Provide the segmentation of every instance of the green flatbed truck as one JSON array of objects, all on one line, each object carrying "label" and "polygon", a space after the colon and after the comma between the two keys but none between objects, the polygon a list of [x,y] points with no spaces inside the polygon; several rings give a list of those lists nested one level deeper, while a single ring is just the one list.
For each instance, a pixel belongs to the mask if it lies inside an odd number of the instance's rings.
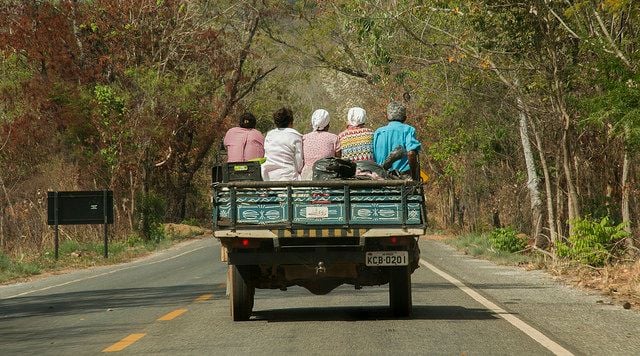
[{"label": "green flatbed truck", "polygon": [[251,316],[256,289],[285,289],[295,285],[302,286],[314,294],[324,295],[343,284],[353,285],[357,289],[366,286],[389,284],[389,303],[392,313],[400,318],[410,316],[412,310],[411,275],[418,266],[419,260],[418,238],[426,232],[426,211],[422,183],[409,180],[337,180],[333,181],[307,181],[277,182],[243,181],[213,184],[213,208],[214,236],[221,241],[223,261],[229,264],[228,285],[232,319],[236,321],[248,320]]}]

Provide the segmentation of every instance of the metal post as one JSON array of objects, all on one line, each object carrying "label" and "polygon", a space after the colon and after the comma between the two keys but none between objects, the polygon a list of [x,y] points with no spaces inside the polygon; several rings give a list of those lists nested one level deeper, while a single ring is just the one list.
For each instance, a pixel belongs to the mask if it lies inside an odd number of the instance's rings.
[{"label": "metal post", "polygon": [[104,233],[104,258],[108,258],[108,223],[107,216],[108,218],[107,211],[107,190],[103,190],[103,211]]},{"label": "metal post", "polygon": [[58,260],[59,254],[59,227],[58,218],[59,220],[58,211],[58,191],[54,191],[54,226],[55,224],[54,233],[54,256],[56,260]]},{"label": "metal post", "polygon": [[231,227],[231,231],[235,232],[236,228],[237,220],[237,206],[236,197],[237,193],[236,191],[236,187],[230,187],[230,211]]},{"label": "metal post", "polygon": [[343,188],[344,190],[343,194],[344,199],[345,219],[345,228],[349,229],[350,227],[351,206],[350,199],[350,189],[349,185],[345,184]]},{"label": "metal post", "polygon": [[294,213],[293,202],[293,190],[292,188],[289,184],[287,187],[287,211],[288,215],[287,224],[288,227],[292,232],[293,228]]},{"label": "metal post", "polygon": [[402,228],[406,231],[407,227],[408,207],[407,192],[407,188],[406,184],[401,186],[401,216]]}]

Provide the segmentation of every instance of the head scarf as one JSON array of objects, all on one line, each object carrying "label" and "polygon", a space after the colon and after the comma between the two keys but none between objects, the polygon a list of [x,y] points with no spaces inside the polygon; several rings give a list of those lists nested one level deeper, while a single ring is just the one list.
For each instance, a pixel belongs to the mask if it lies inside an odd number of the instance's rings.
[{"label": "head scarf", "polygon": [[397,121],[404,122],[406,119],[406,108],[401,103],[394,101],[393,101],[388,104],[387,109],[387,117],[388,121]]},{"label": "head scarf", "polygon": [[366,111],[363,109],[359,107],[353,107],[348,110],[347,121],[349,126],[357,127],[358,126],[365,123],[366,121]]},{"label": "head scarf", "polygon": [[313,112],[311,120],[312,124],[312,127],[314,131],[319,131],[325,129],[329,123],[329,114],[326,110],[322,109],[318,109]]}]

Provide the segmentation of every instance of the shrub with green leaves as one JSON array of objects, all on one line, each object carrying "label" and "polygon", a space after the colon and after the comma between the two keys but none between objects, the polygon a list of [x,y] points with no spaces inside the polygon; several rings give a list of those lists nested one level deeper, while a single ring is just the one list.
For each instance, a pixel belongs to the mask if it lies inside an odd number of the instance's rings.
[{"label": "shrub with green leaves", "polygon": [[527,245],[527,241],[519,236],[517,232],[513,229],[509,227],[504,228],[500,228],[493,230],[489,236],[489,240],[494,248],[501,251],[511,252],[512,253],[524,250]]},{"label": "shrub with green leaves", "polygon": [[607,215],[600,220],[593,219],[589,217],[582,219],[577,219],[573,221],[573,234],[564,242],[557,243],[557,255],[561,257],[567,257],[592,266],[602,266],[613,258],[617,252],[616,247],[617,243],[630,235],[624,229],[625,223],[615,224]]},{"label": "shrub with green leaves", "polygon": [[165,233],[162,225],[166,209],[166,201],[159,195],[151,192],[145,195],[141,194],[137,200],[137,207],[136,211],[139,224],[138,228],[147,241],[151,241],[157,243],[165,238]]}]

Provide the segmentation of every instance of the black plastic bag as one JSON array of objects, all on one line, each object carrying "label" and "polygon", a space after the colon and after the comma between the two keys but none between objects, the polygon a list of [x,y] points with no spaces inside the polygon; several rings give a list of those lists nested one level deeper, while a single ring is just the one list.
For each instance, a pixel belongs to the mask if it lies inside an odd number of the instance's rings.
[{"label": "black plastic bag", "polygon": [[388,172],[381,166],[377,164],[373,161],[367,160],[357,161],[356,164],[357,167],[356,176],[358,179],[371,180],[381,180],[390,179]]},{"label": "black plastic bag", "polygon": [[313,170],[313,176],[312,180],[316,181],[321,180],[338,180],[352,178],[355,176],[356,170],[356,165],[353,161],[333,157],[320,159],[314,163]]}]

